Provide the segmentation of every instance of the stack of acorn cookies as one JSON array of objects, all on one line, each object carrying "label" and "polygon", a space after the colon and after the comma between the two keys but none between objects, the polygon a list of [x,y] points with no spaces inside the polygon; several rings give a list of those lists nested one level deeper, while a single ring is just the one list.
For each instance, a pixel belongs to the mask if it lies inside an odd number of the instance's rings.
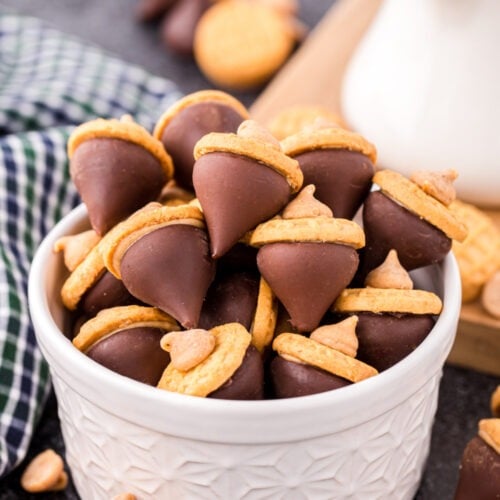
[{"label": "stack of acorn cookies", "polygon": [[[71,314],[67,332],[76,347],[94,361],[126,377],[167,390],[202,397],[230,399],[253,399],[295,397],[340,388],[376,375],[410,354],[428,336],[443,306],[436,294],[415,288],[408,271],[442,261],[454,240],[463,241],[467,230],[447,207],[454,198],[453,172],[436,173],[418,172],[411,180],[389,170],[376,171],[376,150],[365,138],[323,119],[280,141],[253,120],[240,102],[221,91],[201,91],[183,98],[164,113],[151,134],[130,119],[96,120],[77,127],[69,141],[70,173],[88,211],[91,230],[59,239],[54,250],[62,252],[69,274],[61,290],[62,301]],[[362,210],[363,227],[352,219]]]}]

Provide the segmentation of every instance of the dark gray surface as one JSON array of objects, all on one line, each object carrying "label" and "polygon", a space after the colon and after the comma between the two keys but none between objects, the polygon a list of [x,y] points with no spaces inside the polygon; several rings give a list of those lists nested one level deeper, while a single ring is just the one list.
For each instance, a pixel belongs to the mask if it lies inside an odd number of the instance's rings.
[{"label": "dark gray surface", "polygon": [[[158,37],[158,23],[144,25],[134,22],[135,0],[0,0],[0,5],[7,6],[20,13],[32,15],[48,20],[53,26],[96,44],[119,56],[128,62],[141,65],[156,75],[172,78],[185,93],[211,86],[202,76],[192,61],[172,57],[163,47]],[[467,441],[476,433],[478,419],[489,417],[489,396],[500,381],[498,378],[447,366],[442,381],[437,414],[432,436],[431,452],[416,500],[444,500],[452,498],[457,478],[460,457]],[[26,461],[50,446],[63,455],[64,445],[61,437],[55,400],[52,396],[37,430]],[[0,483],[0,500],[47,499],[78,499],[77,495],[71,484],[64,493],[35,495],[24,493],[18,485],[24,463]],[[310,27],[315,24],[332,3],[332,0],[301,0],[301,17]],[[234,94],[248,105],[256,98],[257,91],[244,94]]]}]

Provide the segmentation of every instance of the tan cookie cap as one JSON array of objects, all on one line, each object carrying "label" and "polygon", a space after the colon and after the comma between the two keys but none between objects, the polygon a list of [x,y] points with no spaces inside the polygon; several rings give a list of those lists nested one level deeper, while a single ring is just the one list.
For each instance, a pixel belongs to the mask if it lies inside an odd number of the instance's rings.
[{"label": "tan cookie cap", "polygon": [[373,179],[374,183],[380,186],[381,191],[410,211],[439,229],[451,239],[462,241],[467,237],[467,229],[444,204],[439,201],[425,192],[415,183],[398,173],[390,170],[381,170],[376,173]]},{"label": "tan cookie cap", "polygon": [[228,106],[232,108],[246,120],[249,116],[248,109],[238,100],[232,96],[222,91],[208,89],[192,93],[178,100],[167,109],[158,120],[154,129],[153,136],[160,141],[164,132],[174,117],[190,106],[201,103],[212,102]]},{"label": "tan cookie cap", "polygon": [[201,138],[196,144],[194,150],[194,156],[196,160],[206,154],[217,152],[231,153],[253,159],[268,166],[285,177],[293,193],[298,191],[302,187],[303,179],[303,174],[297,161],[284,154],[277,140],[265,129],[253,121],[245,121],[240,126],[237,134],[225,133],[210,133]]},{"label": "tan cookie cap", "polygon": [[283,150],[287,155],[294,157],[305,152],[320,149],[347,149],[347,150],[361,153],[368,157],[372,163],[376,162],[377,156],[376,147],[360,135],[342,128],[333,126],[326,128],[321,128],[314,130],[303,130],[293,135],[286,138],[281,142]]},{"label": "tan cookie cap", "polygon": [[435,315],[440,313],[442,309],[442,301],[438,296],[431,292],[421,290],[417,290],[366,288],[353,289],[344,289],[332,307],[332,311],[337,312],[362,312],[385,313],[429,314]]},{"label": "tan cookie cap", "polygon": [[268,283],[261,277],[260,279],[259,290],[256,309],[254,315],[253,322],[250,329],[252,336],[252,344],[262,353],[267,346],[271,344],[274,334],[277,322],[278,302]]},{"label": "tan cookie cap", "polygon": [[153,202],[133,214],[127,219],[123,221],[110,230],[104,237],[100,244],[101,251],[104,263],[107,269],[117,278],[121,278],[120,264],[122,256],[130,246],[142,237],[155,230],[169,225],[180,224],[189,225],[200,228],[205,228],[203,213],[197,206],[190,204],[175,206],[162,206],[161,204]]},{"label": "tan cookie cap", "polygon": [[215,336],[215,347],[209,356],[193,368],[187,371],[177,369],[171,364],[165,369],[161,378],[157,385],[160,389],[200,397],[205,397],[219,388],[231,377],[242,364],[245,354],[251,342],[251,335],[240,323],[229,323],[214,328],[209,331]]},{"label": "tan cookie cap", "polygon": [[497,454],[500,454],[500,418],[493,418],[487,419],[480,420],[479,425],[479,429],[478,433],[481,438],[490,446],[495,450]]},{"label": "tan cookie cap", "polygon": [[142,306],[133,305],[129,306],[120,306],[103,310],[98,313],[95,317],[89,320],[81,326],[80,330],[73,340],[74,346],[81,351],[85,352],[97,342],[119,331],[142,326],[146,327],[159,328],[169,331],[176,331],[180,329],[178,323],[169,315],[156,308]]},{"label": "tan cookie cap", "polygon": [[311,339],[298,334],[290,333],[283,333],[276,337],[273,342],[273,348],[281,356],[294,358],[305,364],[311,365],[343,378],[352,382],[358,382],[375,375],[379,372],[374,368],[360,361],[337,350],[329,347]]},{"label": "tan cookie cap", "polygon": [[133,143],[141,146],[159,160],[168,180],[173,177],[173,163],[171,158],[166,151],[162,143],[151,135],[145,128],[136,123],[126,114],[121,120],[113,119],[103,119],[101,118],[84,123],[76,128],[71,135],[68,141],[68,156],[70,159],[75,151],[81,143],[88,140],[100,138],[109,138],[118,139]]}]

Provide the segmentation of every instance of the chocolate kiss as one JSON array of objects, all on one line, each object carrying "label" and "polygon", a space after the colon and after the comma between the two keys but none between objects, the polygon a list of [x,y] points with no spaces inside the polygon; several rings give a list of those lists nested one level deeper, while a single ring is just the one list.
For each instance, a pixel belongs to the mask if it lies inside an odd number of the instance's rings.
[{"label": "chocolate kiss", "polygon": [[290,315],[292,325],[300,331],[309,332],[316,328],[324,315],[343,289],[350,283],[356,271],[359,261],[357,251],[349,246],[331,243],[312,243],[304,242],[288,243],[284,242],[264,245],[258,252],[257,261],[261,273]]},{"label": "chocolate kiss", "polygon": [[136,144],[119,139],[107,138],[88,139],[77,147],[71,159],[71,176],[82,199],[87,207],[91,224],[93,228],[99,235],[103,235],[113,226],[149,202],[157,199],[167,179],[160,162],[144,148]]},{"label": "chocolate kiss", "polygon": [[314,197],[331,208],[335,217],[341,218],[352,219],[368,194],[370,190],[374,173],[374,167],[369,158],[361,153],[342,149],[320,149],[303,153],[295,156],[304,175],[304,185],[314,184],[316,188]]},{"label": "chocolate kiss", "polygon": [[270,167],[249,158],[229,153],[216,152],[204,155],[196,161],[193,172],[193,181],[196,194],[203,209],[210,237],[212,256],[216,258],[223,256],[248,230],[253,229],[260,223],[274,216],[288,202],[290,195],[290,188],[285,178]]},{"label": "chocolate kiss", "polygon": [[440,230],[390,199],[381,192],[371,192],[365,201],[363,212],[363,223],[366,239],[366,245],[362,252],[360,271],[362,277],[383,262],[391,249],[396,249],[401,265],[406,269],[410,270],[439,262],[447,255],[451,247],[451,240]]},{"label": "chocolate kiss", "polygon": [[374,367],[380,372],[392,366],[412,352],[426,337],[434,326],[434,318],[430,315],[392,314],[387,313],[379,314],[365,312],[357,313],[358,321],[356,332],[359,343],[357,358]]},{"label": "chocolate kiss", "polygon": [[274,391],[275,398],[285,398],[296,397],[319,393],[340,388],[351,384],[349,381],[320,369],[309,365],[286,360],[280,356],[276,356],[272,361],[270,367],[271,378]]},{"label": "chocolate kiss", "polygon": [[201,328],[208,330],[216,326],[234,322],[240,323],[248,330],[250,329],[254,316],[257,303],[259,288],[259,281],[257,277],[249,273],[231,273],[216,277],[216,279],[209,288],[206,298],[204,302],[198,326]]},{"label": "chocolate kiss", "polygon": [[206,397],[218,399],[247,400],[259,400],[263,399],[264,393],[264,369],[261,355],[255,347],[250,345],[246,352],[241,365],[227,381],[219,388]]},{"label": "chocolate kiss", "polygon": [[204,230],[188,225],[176,224],[157,229],[143,236],[129,247],[123,256],[120,265],[123,282],[131,294],[145,303],[157,307],[171,315],[186,328],[193,328],[197,326],[202,304],[208,288],[213,279],[216,265],[209,255],[207,236]]},{"label": "chocolate kiss", "polygon": [[101,340],[95,344],[87,351],[87,355],[96,362],[115,372],[138,381],[155,386],[158,382],[163,372],[170,360],[169,354],[160,347],[160,341],[166,331],[160,328],[144,327],[137,327],[119,331]]},{"label": "chocolate kiss", "polygon": [[229,133],[237,131],[238,127],[244,119],[236,110],[225,104],[209,101],[192,104],[179,112],[164,129],[161,140],[172,158],[175,168],[175,178],[178,184],[191,190],[193,186],[192,176],[194,163],[193,149],[197,141],[205,135],[211,132]]},{"label": "chocolate kiss", "polygon": [[479,436],[475,436],[467,445],[461,458],[460,473],[454,500],[492,500],[499,497],[500,487],[500,455]]},{"label": "chocolate kiss", "polygon": [[79,309],[89,317],[95,316],[100,311],[108,308],[136,303],[137,301],[128,291],[125,287],[122,281],[114,277],[109,271],[105,271],[96,283],[85,293],[80,302]]}]

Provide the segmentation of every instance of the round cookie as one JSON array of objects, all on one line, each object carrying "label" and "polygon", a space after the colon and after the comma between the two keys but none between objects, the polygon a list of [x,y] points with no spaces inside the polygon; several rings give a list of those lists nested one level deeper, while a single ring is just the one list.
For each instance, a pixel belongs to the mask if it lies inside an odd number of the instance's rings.
[{"label": "round cookie", "polygon": [[163,187],[173,177],[173,165],[170,157],[160,142],[153,137],[142,127],[134,122],[127,116],[120,120],[109,120],[99,119],[87,122],[76,128],[71,135],[68,142],[68,152],[71,178],[87,208],[92,228],[101,236],[120,221],[147,203],[157,199]]},{"label": "round cookie", "polygon": [[193,171],[193,181],[196,194],[204,213],[210,238],[212,256],[217,259],[230,250],[248,231],[253,229],[260,223],[272,217],[284,207],[292,194],[300,189],[303,177],[297,162],[283,154],[279,144],[271,134],[254,122],[246,121],[241,124],[237,134],[212,133],[205,136],[196,144],[194,153],[196,161]]},{"label": "round cookie", "polygon": [[213,90],[203,90],[188,95],[177,101],[165,111],[156,123],[153,135],[157,139],[162,142],[165,148],[171,156],[175,167],[175,179],[180,186],[190,190],[193,189],[192,177],[194,161],[193,152],[195,144],[205,135],[212,132],[225,133],[235,133],[238,127],[248,116],[248,111],[237,99],[224,92]]},{"label": "round cookie", "polygon": [[[260,354],[251,344],[251,336],[245,328],[238,323],[230,323],[213,328],[208,331],[192,331],[202,335],[203,340],[208,335],[213,337],[213,350],[205,349],[206,342],[200,342],[197,335],[192,335],[192,342],[184,342],[182,336],[187,332],[181,332],[176,336],[171,335],[162,340],[162,346],[170,352],[173,361],[165,370],[158,384],[160,389],[201,397],[208,397],[220,399],[242,399],[249,400],[262,399],[264,378],[262,360]],[[182,345],[177,349],[175,343],[179,341]],[[177,362],[177,356],[181,359],[182,363]]]},{"label": "round cookie", "polygon": [[136,306],[125,306],[107,309],[99,312],[97,316],[82,325],[79,332],[73,340],[73,344],[90,358],[115,372],[141,382],[151,385],[156,385],[169,361],[169,355],[160,348],[160,341],[164,334],[171,331],[179,330],[179,326],[173,318],[155,308]]},{"label": "round cookie", "polygon": [[316,188],[315,197],[331,208],[335,216],[341,218],[352,219],[368,194],[372,184],[372,178],[375,172],[376,151],[374,146],[358,134],[343,129],[331,123],[318,120],[311,126],[283,140],[282,145],[284,152],[297,160],[304,175],[304,184],[313,184]]},{"label": "round cookie", "polygon": [[236,0],[229,0],[222,2],[218,2],[204,13],[197,26],[194,42],[194,55],[198,65],[207,78],[219,86],[242,90],[260,85],[267,81],[285,61],[293,49],[295,42],[295,38],[287,17],[280,15],[274,8],[255,2],[244,2]]}]

